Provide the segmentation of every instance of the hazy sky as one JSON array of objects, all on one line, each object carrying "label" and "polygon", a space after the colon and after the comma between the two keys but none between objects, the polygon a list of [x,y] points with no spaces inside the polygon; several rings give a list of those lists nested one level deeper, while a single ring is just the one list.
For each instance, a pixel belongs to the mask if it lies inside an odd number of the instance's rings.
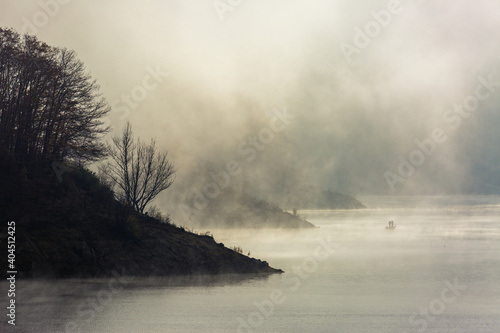
[{"label": "hazy sky", "polygon": [[172,160],[179,170],[175,188],[203,187],[199,176],[211,171],[217,174],[226,169],[228,161],[237,161],[241,174],[232,176],[235,182],[246,181],[263,190],[276,191],[298,184],[311,184],[352,194],[429,193],[452,193],[458,191],[500,191],[500,83],[499,57],[500,53],[500,2],[495,0],[467,1],[375,1],[165,0],[134,1],[126,0],[30,0],[20,1],[6,0],[0,6],[0,25],[21,31],[24,27],[49,44],[74,49],[100,85],[102,92],[114,109],[109,118],[118,131],[128,118],[141,138],[156,137],[161,145],[170,151]]}]

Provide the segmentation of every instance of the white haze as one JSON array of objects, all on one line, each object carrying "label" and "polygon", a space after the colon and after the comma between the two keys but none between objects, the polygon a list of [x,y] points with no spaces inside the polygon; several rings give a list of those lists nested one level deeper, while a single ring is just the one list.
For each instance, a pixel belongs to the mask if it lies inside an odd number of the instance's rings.
[{"label": "white haze", "polygon": [[[352,194],[437,193],[480,193],[499,192],[500,166],[499,135],[499,93],[480,103],[476,112],[454,131],[443,119],[444,112],[474,92],[479,76],[487,77],[497,69],[500,50],[500,3],[494,0],[470,1],[401,1],[402,14],[394,15],[390,24],[348,63],[339,47],[342,42],[352,44],[356,27],[364,28],[372,19],[371,12],[388,8],[388,1],[243,1],[221,21],[211,1],[138,1],[122,0],[106,1],[88,0],[60,5],[59,12],[37,31],[39,38],[47,43],[75,50],[101,86],[103,94],[111,103],[141,84],[147,72],[145,67],[158,68],[170,75],[127,115],[112,112],[110,118],[117,133],[129,119],[136,133],[143,138],[156,137],[161,146],[167,148],[178,171],[176,184],[159,199],[163,203],[177,196],[189,196],[193,187],[203,187],[204,175],[210,170],[217,172],[223,169],[226,162],[236,156],[242,163],[244,176],[234,177],[233,182],[248,182],[262,192],[277,192],[294,184],[315,185]],[[387,171],[397,173],[400,155],[406,158],[416,147],[414,141],[429,138],[436,127],[441,127],[448,137],[412,176],[392,190],[383,175]],[[273,110],[284,108],[297,117],[249,164],[237,152],[238,145],[268,126]],[[37,1],[3,1],[0,16],[0,24],[22,30],[24,17],[29,19],[41,9]]]},{"label": "white haze", "polygon": [[[76,328],[65,332],[343,332],[397,333],[408,332],[496,333],[500,331],[500,268],[498,255],[500,248],[500,196],[432,197],[377,196],[360,198],[372,208],[356,210],[324,210],[298,211],[321,228],[301,230],[241,230],[237,233],[214,229],[215,239],[229,246],[240,246],[253,257],[268,261],[270,265],[285,270],[284,274],[246,278],[231,276],[178,278],[126,277],[101,279],[46,281],[19,281],[17,293],[23,298],[18,307],[19,325],[4,332],[61,332],[70,322]],[[106,292],[112,280],[117,288],[123,283],[123,287],[106,299]],[[387,232],[384,228],[390,215],[397,224],[396,230]],[[284,296],[269,309],[269,301],[276,290]],[[454,295],[445,289],[451,283],[456,286]],[[239,329],[242,321],[253,326],[249,329]],[[101,300],[93,309],[89,302],[96,298]],[[0,284],[2,290],[8,290],[6,281]],[[254,319],[262,312],[262,319]]]}]

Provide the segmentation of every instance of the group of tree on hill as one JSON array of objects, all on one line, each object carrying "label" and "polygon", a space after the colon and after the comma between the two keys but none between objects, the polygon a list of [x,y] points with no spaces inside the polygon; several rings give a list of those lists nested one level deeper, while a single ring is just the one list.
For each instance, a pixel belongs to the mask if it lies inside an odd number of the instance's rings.
[{"label": "group of tree on hill", "polygon": [[54,162],[82,166],[107,158],[101,167],[102,175],[116,191],[116,196],[141,214],[154,197],[171,185],[174,179],[175,169],[167,158],[167,151],[158,149],[154,140],[149,143],[134,139],[130,123],[125,128],[121,137],[115,137],[110,145],[104,142],[104,136],[110,129],[104,125],[103,119],[111,109],[99,91],[99,86],[86,70],[83,62],[79,60],[75,52],[67,49],[50,46],[31,35],[21,35],[12,29],[0,28],[0,167],[5,171],[23,169],[33,176],[41,170],[49,168]]}]

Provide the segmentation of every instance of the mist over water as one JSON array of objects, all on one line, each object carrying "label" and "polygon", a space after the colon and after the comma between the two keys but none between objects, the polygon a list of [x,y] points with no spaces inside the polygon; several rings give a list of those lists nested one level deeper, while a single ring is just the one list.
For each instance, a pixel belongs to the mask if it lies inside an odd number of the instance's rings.
[{"label": "mist over water", "polygon": [[[117,135],[128,120],[137,135],[146,141],[155,136],[159,147],[167,149],[177,171],[175,184],[153,202],[178,225],[193,227],[179,205],[207,213],[201,206],[213,204],[217,195],[222,208],[234,208],[217,193],[247,193],[271,203],[281,203],[309,187],[355,195],[369,208],[360,210],[302,210],[297,213],[319,227],[312,229],[223,229],[195,230],[213,234],[216,240],[284,270],[285,274],[254,277],[128,278],[125,271],[110,279],[52,281],[17,281],[17,328],[1,324],[0,332],[358,332],[393,333],[428,332],[500,332],[500,111],[500,20],[500,2],[496,0],[412,1],[275,0],[229,1],[232,9],[221,14],[213,5],[221,1],[178,0],[116,0],[96,1],[28,0],[2,2],[1,25],[34,34],[47,44],[74,49],[100,87],[112,110],[105,121]],[[384,229],[390,219],[396,221],[395,231]]]},{"label": "mist over water", "polygon": [[[499,24],[496,14],[500,9],[496,0],[440,2],[430,1],[359,1],[355,3],[335,0],[305,1],[246,1],[225,12],[222,20],[212,1],[148,1],[139,3],[129,0],[70,2],[59,5],[55,14],[47,15],[36,0],[5,3],[0,18],[3,24],[38,35],[43,41],[75,50],[102,88],[102,92],[113,108],[108,120],[118,133],[127,120],[142,138],[156,137],[159,145],[168,149],[179,173],[171,192],[162,196],[161,206],[166,209],[173,198],[193,195],[193,187],[201,187],[204,181],[199,175],[223,170],[226,162],[236,156],[241,158],[248,182],[261,191],[280,191],[294,184],[314,185],[350,194],[395,194],[383,176],[386,171],[398,174],[399,157],[409,160],[412,152],[419,149],[415,141],[422,142],[432,137],[436,128],[442,129],[443,139],[411,175],[396,183],[396,193],[426,194],[475,193],[500,193],[498,140],[499,104],[498,84]],[[273,110],[287,108],[296,118],[263,149],[252,163],[244,162],[251,155],[238,153],[238,147],[268,126]],[[491,84],[478,90],[482,97],[473,112],[458,110],[456,105],[465,105],[485,80]],[[145,83],[155,86],[144,95],[132,93]],[[345,45],[357,51],[345,54]],[[365,33],[375,25],[375,33]]]},{"label": "mist over water", "polygon": [[[64,331],[63,326],[70,322],[83,332],[386,332],[498,332],[500,328],[500,209],[500,196],[472,196],[465,197],[363,197],[369,209],[346,211],[299,211],[320,228],[297,231],[277,230],[211,230],[216,240],[228,245],[238,245],[253,256],[267,260],[271,266],[283,269],[286,273],[262,277],[219,277],[182,279],[138,278],[128,281],[109,300],[104,296],[109,280],[62,281],[52,282],[20,281],[19,327],[25,332]],[[393,232],[383,229],[390,218],[398,225]],[[89,299],[100,300],[91,307]]]}]

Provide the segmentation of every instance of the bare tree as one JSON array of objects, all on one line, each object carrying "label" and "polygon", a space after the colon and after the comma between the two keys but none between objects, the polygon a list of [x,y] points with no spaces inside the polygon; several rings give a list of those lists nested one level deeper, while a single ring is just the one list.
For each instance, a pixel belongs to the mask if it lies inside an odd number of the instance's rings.
[{"label": "bare tree", "polygon": [[104,178],[108,179],[113,187],[118,187],[118,196],[137,211],[142,214],[147,205],[161,192],[171,186],[175,178],[175,171],[174,166],[167,160],[168,152],[165,150],[157,150],[156,142],[153,138],[149,144],[134,139],[131,126],[128,122],[122,133],[121,137],[116,136],[112,140],[112,144],[108,146],[108,153],[109,159],[100,166],[100,171]]}]

